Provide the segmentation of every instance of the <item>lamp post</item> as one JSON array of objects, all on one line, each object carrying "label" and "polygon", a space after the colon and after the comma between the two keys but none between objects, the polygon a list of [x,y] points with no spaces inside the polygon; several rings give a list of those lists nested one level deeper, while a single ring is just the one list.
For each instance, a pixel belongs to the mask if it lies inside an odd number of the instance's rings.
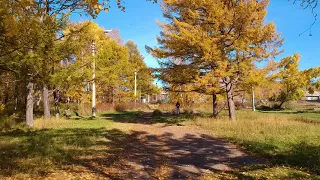
[{"label": "lamp post", "polygon": [[93,61],[92,68],[93,66],[92,82],[92,117],[96,117],[96,90],[95,77],[95,73],[96,67],[95,58],[94,58],[96,53],[95,46],[95,42],[93,39],[92,44],[92,51]]},{"label": "lamp post", "polygon": [[137,77],[137,72],[135,68],[134,77],[134,91],[135,105],[136,108],[136,99],[137,91],[136,93],[137,89],[137,85],[136,80],[137,80],[136,75]]},{"label": "lamp post", "polygon": [[[96,86],[95,81],[96,73],[95,75],[96,69],[96,65],[95,58],[94,58],[96,54],[96,45],[94,40],[93,39],[91,47],[92,49],[93,62],[92,66],[93,70],[92,79],[92,117],[96,117]],[[107,34],[111,32],[113,30],[105,30],[104,33]]]},{"label": "lamp post", "polygon": [[254,88],[252,85],[252,111],[255,111],[255,99]]}]

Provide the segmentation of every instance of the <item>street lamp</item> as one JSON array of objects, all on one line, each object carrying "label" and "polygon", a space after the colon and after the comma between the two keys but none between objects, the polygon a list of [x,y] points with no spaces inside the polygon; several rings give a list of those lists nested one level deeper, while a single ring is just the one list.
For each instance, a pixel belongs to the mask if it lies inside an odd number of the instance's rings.
[{"label": "street lamp", "polygon": [[134,76],[135,74],[134,79],[135,77],[134,82],[134,91],[135,105],[136,108],[136,99],[137,91],[136,93],[137,89],[137,82],[136,84],[137,77],[136,79],[137,75],[137,72],[135,68]]},{"label": "street lamp", "polygon": [[[96,117],[96,85],[95,81],[96,73],[95,75],[96,71],[96,65],[95,58],[94,58],[96,54],[96,45],[94,39],[92,42],[91,48],[92,47],[93,64],[92,67],[93,67],[92,82],[92,117]],[[107,34],[111,32],[113,30],[104,30],[104,33]]]},{"label": "street lamp", "polygon": [[96,91],[95,76],[96,76],[95,74],[96,66],[95,68],[96,64],[95,59],[94,57],[96,53],[95,45],[95,41],[93,39],[92,44],[92,50],[93,62],[92,67],[93,65],[92,83],[92,117],[96,117]]}]

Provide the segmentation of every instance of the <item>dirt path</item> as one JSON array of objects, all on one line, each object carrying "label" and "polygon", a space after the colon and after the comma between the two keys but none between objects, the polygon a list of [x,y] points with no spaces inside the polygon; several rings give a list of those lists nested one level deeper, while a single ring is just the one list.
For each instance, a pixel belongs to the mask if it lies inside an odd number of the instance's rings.
[{"label": "dirt path", "polygon": [[[247,165],[258,164],[264,163],[263,160],[250,156],[240,150],[235,146],[221,139],[211,136],[207,131],[191,126],[184,126],[168,125],[161,123],[152,124],[144,123],[117,123],[117,128],[122,129],[127,128],[131,129],[130,133],[130,138],[125,143],[125,148],[121,156],[125,157],[125,161],[120,166],[122,167],[121,176],[114,175],[122,179],[183,179],[196,178],[208,173],[218,171],[227,171]],[[153,118],[149,112],[138,117],[146,121]]]}]

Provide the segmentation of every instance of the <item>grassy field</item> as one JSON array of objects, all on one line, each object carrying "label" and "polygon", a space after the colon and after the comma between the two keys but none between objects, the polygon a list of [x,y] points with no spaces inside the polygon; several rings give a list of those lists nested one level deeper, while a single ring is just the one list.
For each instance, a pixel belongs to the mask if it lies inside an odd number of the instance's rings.
[{"label": "grassy field", "polygon": [[[229,172],[215,172],[201,178],[204,179],[320,179],[320,113],[308,111],[282,111],[252,112],[248,110],[237,111],[239,120],[232,122],[226,118],[226,112],[222,112],[220,119],[214,119],[204,116],[185,114],[179,116],[163,115],[154,117],[146,122],[141,122],[139,118],[140,112],[113,113],[99,114],[100,117],[93,120],[89,118],[75,119],[63,119],[47,121],[40,119],[35,120],[36,128],[32,130],[24,129],[13,129],[0,132],[0,179],[6,178],[19,179],[41,179],[45,177],[53,179],[99,179],[107,176],[111,179],[118,178],[119,173],[114,173],[114,169],[122,169],[116,163],[121,162],[126,152],[126,144],[136,141],[129,135],[130,127],[137,123],[163,123],[167,125],[174,125],[197,126],[209,130],[213,135],[227,139],[245,149],[246,151],[269,161],[267,165],[245,167]],[[125,122],[131,125],[118,127],[116,122]],[[105,174],[96,169],[104,169],[110,173]]]},{"label": "grassy field", "polygon": [[[216,136],[229,139],[230,141],[243,147],[248,151],[260,156],[269,159],[272,165],[263,169],[278,172],[286,171],[291,168],[293,174],[297,168],[311,174],[320,174],[320,113],[302,113],[291,111],[269,112],[252,112],[247,110],[245,111],[238,111],[238,120],[234,122],[227,120],[225,116],[218,119],[204,118],[198,118],[191,123],[209,130]],[[278,168],[283,166],[287,166],[282,170]],[[317,179],[318,177],[312,177]]]},{"label": "grassy field", "polygon": [[[100,119],[92,120],[71,120],[59,119],[60,120],[51,119],[49,123],[42,119],[37,119],[35,122],[35,130],[21,129],[13,130],[0,133],[0,150],[1,154],[0,161],[0,180],[6,177],[10,177],[14,179],[41,179],[49,174],[55,180],[55,176],[64,179],[68,178],[68,172],[72,171],[76,171],[79,166],[86,161],[81,161],[81,158],[93,156],[95,157],[110,154],[110,148],[116,146],[113,144],[108,142],[108,138],[119,135],[117,131],[112,130],[113,126],[112,122]],[[73,178],[90,178],[89,174],[84,171],[81,173],[81,168],[79,173],[73,173]]]}]

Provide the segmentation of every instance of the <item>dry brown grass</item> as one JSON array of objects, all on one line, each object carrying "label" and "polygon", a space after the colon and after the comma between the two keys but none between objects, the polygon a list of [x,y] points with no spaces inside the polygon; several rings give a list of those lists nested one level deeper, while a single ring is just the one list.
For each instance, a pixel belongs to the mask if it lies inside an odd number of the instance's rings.
[{"label": "dry brown grass", "polygon": [[[233,142],[243,146],[250,151],[272,159],[277,163],[284,164],[288,164],[292,166],[305,169],[320,174],[320,127],[320,123],[300,121],[298,117],[302,115],[291,114],[271,113],[266,113],[246,111],[238,111],[238,119],[235,121],[231,121],[224,117],[218,119],[204,118],[199,118],[192,122],[194,124],[210,130],[215,135],[219,137],[227,138]],[[320,114],[318,114],[319,119],[320,121]]]}]

